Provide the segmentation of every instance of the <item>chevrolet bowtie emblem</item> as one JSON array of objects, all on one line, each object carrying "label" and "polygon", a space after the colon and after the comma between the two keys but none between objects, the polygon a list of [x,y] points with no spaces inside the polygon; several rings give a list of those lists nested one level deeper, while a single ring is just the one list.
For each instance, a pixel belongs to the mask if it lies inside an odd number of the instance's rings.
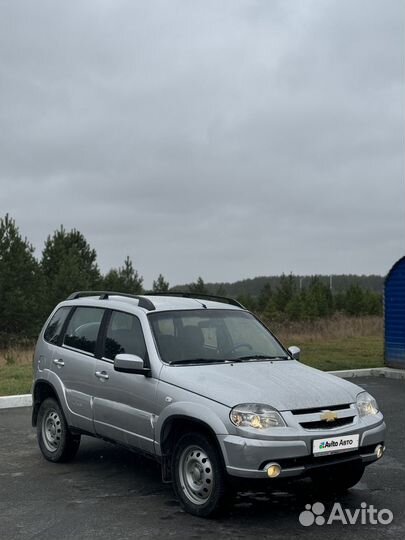
[{"label": "chevrolet bowtie emblem", "polygon": [[320,416],[321,420],[325,420],[327,422],[332,422],[336,420],[338,416],[337,417],[337,413],[330,411],[326,411]]}]

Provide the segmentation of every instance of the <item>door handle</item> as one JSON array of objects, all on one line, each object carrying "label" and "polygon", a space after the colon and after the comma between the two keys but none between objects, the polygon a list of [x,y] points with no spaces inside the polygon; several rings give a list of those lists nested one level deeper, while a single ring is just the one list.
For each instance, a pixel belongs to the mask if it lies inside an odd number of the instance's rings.
[{"label": "door handle", "polygon": [[53,362],[56,366],[61,367],[63,367],[65,365],[63,360],[59,359],[54,359]]},{"label": "door handle", "polygon": [[104,371],[96,371],[95,374],[99,379],[101,379],[105,380],[109,379],[109,375]]}]

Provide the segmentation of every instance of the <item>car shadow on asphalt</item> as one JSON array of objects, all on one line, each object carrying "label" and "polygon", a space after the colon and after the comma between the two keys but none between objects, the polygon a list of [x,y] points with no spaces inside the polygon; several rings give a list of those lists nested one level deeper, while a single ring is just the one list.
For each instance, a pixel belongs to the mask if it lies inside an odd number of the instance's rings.
[{"label": "car shadow on asphalt", "polygon": [[[75,460],[69,466],[74,465],[74,471],[80,474],[81,482],[88,481],[97,486],[97,478],[102,478],[102,486],[106,496],[117,491],[117,487],[129,497],[157,496],[162,506],[171,509],[171,513],[161,519],[171,519],[179,514],[185,514],[176,499],[170,484],[163,484],[161,480],[161,472],[159,464],[141,454],[127,450],[119,446],[92,439],[85,437]],[[218,520],[222,522],[239,521],[254,521],[255,517],[266,515],[272,519],[291,520],[291,512],[301,512],[306,505],[321,501],[328,507],[332,507],[334,502],[339,502],[350,508],[356,508],[364,498],[364,492],[355,488],[342,495],[338,495],[331,493],[320,493],[314,489],[309,479],[303,479],[272,487],[248,489],[242,488],[235,493],[227,511]]]}]

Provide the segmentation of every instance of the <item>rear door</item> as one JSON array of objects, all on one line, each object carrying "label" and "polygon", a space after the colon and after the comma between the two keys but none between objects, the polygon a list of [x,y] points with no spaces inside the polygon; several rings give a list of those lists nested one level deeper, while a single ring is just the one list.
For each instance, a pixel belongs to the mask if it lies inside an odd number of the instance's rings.
[{"label": "rear door", "polygon": [[60,345],[55,347],[52,368],[55,373],[60,379],[64,388],[66,401],[69,411],[71,425],[94,434],[92,403],[95,381],[96,360],[95,355],[97,341],[102,319],[105,312],[103,308],[83,306],[78,306],[73,311],[67,323],[67,327]]},{"label": "rear door", "polygon": [[46,328],[43,335],[43,339],[46,345],[39,340],[38,341],[35,353],[35,368],[40,371],[47,370],[55,371],[53,360],[57,357],[58,353],[57,346],[60,345],[62,338],[63,330],[72,308],[71,306],[62,306],[53,315]]},{"label": "rear door", "polygon": [[102,339],[102,358],[96,361],[96,385],[94,397],[94,420],[95,430],[98,435],[115,440],[130,446],[140,448],[150,453],[154,453],[153,436],[153,416],[155,412],[155,395],[157,383],[156,379],[144,375],[115,372],[113,363],[116,355],[120,353],[125,353],[137,355],[143,359],[146,367],[149,367],[148,355],[141,323],[137,316],[120,311],[110,311],[109,317],[106,322]]}]

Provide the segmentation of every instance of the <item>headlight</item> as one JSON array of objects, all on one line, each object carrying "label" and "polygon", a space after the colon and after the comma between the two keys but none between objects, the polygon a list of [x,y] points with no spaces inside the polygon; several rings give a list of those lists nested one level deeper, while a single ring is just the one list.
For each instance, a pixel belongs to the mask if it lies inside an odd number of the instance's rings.
[{"label": "headlight", "polygon": [[249,403],[247,404],[241,404],[234,407],[230,413],[230,419],[232,423],[238,427],[247,427],[262,430],[275,427],[285,427],[285,423],[280,413],[270,406],[263,404]]},{"label": "headlight", "polygon": [[357,397],[356,403],[359,414],[360,417],[377,414],[379,411],[377,403],[375,399],[367,392],[361,392]]}]

